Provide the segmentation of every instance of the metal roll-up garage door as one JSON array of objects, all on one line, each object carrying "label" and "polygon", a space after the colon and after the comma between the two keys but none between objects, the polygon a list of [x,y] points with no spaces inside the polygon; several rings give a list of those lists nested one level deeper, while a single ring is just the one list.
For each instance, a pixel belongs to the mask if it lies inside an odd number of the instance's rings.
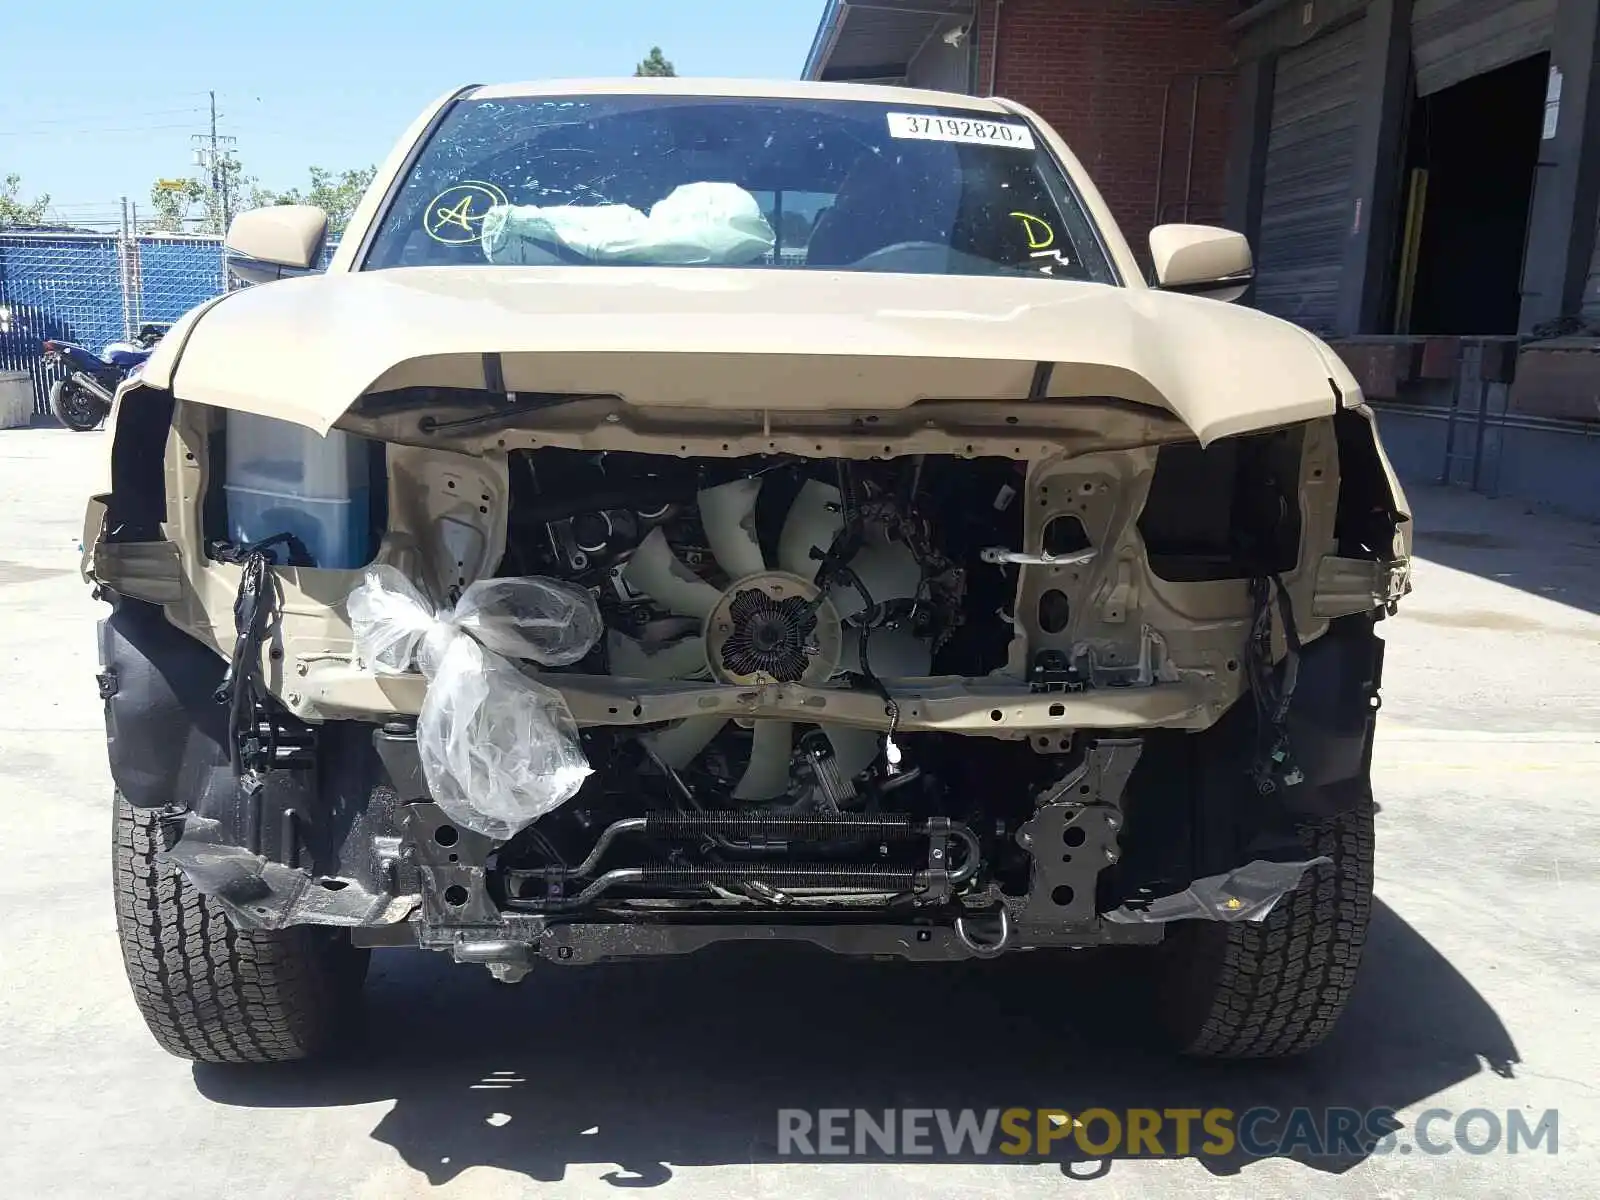
[{"label": "metal roll-up garage door", "polygon": [[1337,309],[1342,255],[1351,218],[1350,198],[1361,76],[1364,18],[1282,54],[1277,62],[1263,186],[1255,295],[1256,306],[1322,333],[1332,332]]},{"label": "metal roll-up garage door", "polygon": [[1412,36],[1418,95],[1426,96],[1472,77],[1549,50],[1558,0],[1416,0],[1412,14]]}]

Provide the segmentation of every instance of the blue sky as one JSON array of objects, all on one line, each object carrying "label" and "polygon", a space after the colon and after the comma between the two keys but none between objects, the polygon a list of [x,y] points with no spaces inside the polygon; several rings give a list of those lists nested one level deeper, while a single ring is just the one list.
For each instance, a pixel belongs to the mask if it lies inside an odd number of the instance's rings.
[{"label": "blue sky", "polygon": [[207,90],[217,91],[221,132],[234,135],[245,171],[272,187],[303,186],[311,164],[337,169],[375,163],[428,101],[461,83],[628,74],[655,44],[684,75],[798,77],[825,0],[522,0],[497,4],[403,0],[210,0],[170,0],[152,5],[80,0],[64,9],[17,0],[0,0],[0,44],[6,47],[0,95],[0,176],[21,173],[25,198],[47,191],[63,220],[110,219],[124,194],[144,207],[154,178],[194,174],[190,135],[208,128]]}]

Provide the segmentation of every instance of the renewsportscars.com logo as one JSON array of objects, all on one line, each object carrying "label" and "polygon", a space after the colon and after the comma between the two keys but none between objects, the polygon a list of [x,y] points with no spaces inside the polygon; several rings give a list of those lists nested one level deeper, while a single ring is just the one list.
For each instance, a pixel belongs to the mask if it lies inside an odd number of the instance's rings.
[{"label": "renewsportscars.com logo", "polygon": [[780,1156],[843,1158],[867,1156],[981,1158],[996,1154],[1019,1158],[1049,1159],[1069,1154],[1097,1157],[1250,1156],[1340,1157],[1416,1153],[1428,1154],[1559,1153],[1559,1111],[1542,1112],[1427,1109],[1405,1130],[1392,1109],[1296,1108],[1285,1111],[1261,1106],[1238,1112],[1224,1108],[1125,1109],[1091,1108],[1072,1113],[1056,1108],[1015,1109],[779,1109],[777,1150]]}]

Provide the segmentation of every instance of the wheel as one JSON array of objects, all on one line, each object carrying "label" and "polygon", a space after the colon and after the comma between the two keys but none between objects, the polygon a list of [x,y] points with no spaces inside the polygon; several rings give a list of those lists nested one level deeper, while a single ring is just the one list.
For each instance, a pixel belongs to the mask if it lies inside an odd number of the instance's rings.
[{"label": "wheel", "polygon": [[83,432],[97,429],[109,413],[109,409],[101,399],[75,383],[70,378],[54,381],[50,390],[50,407],[62,424],[75,431]]},{"label": "wheel", "polygon": [[1312,868],[1295,891],[1283,897],[1263,922],[1222,923],[1200,920],[1173,923],[1158,951],[1157,1001],[1163,1021],[1183,1054],[1213,1058],[1267,1058],[1294,1055],[1316,1046],[1331,1033],[1352,992],[1370,917],[1374,862],[1373,811],[1370,804],[1301,829],[1301,839],[1312,852],[1329,857],[1333,863]]},{"label": "wheel", "polygon": [[277,931],[237,930],[214,902],[195,890],[178,871],[158,866],[154,856],[168,845],[159,810],[134,809],[118,794],[115,799],[114,872],[118,929],[126,971],[137,1005],[157,1043],[178,1057],[209,1063],[276,1062],[311,1057],[336,1047],[357,1013],[369,952],[352,947],[344,930],[300,925]]}]

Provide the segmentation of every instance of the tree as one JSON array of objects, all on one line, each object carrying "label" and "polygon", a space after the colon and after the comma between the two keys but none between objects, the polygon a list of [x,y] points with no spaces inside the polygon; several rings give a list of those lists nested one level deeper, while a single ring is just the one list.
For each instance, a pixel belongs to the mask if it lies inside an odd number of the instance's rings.
[{"label": "tree", "polygon": [[204,233],[223,234],[232,215],[250,206],[244,199],[255,183],[253,179],[245,177],[240,162],[229,153],[218,156],[217,181],[220,185],[220,193],[211,187],[209,181],[203,183],[201,228]]},{"label": "tree", "polygon": [[152,186],[150,197],[154,215],[148,221],[141,221],[141,232],[151,231],[173,233],[183,233],[193,204],[205,200],[209,191],[207,186],[194,179],[156,181]]},{"label": "tree", "polygon": [[276,192],[258,187],[253,188],[250,195],[251,206],[290,204],[310,204],[321,208],[328,213],[330,233],[338,234],[342,232],[375,175],[375,165],[364,168],[336,172],[320,167],[310,167],[310,188],[304,193],[297,189]]},{"label": "tree", "polygon": [[220,189],[214,189],[211,180],[158,181],[151,189],[154,218],[141,222],[141,231],[225,233],[224,193],[228,217],[255,207],[290,204],[310,204],[323,208],[329,215],[329,232],[341,233],[375,173],[375,167],[337,172],[318,167],[310,168],[310,187],[303,193],[298,187],[280,191],[263,187],[255,177],[245,175],[239,162],[231,157],[221,160],[219,171]]},{"label": "tree", "polygon": [[158,180],[152,187],[150,195],[154,216],[148,220],[141,220],[139,232],[152,231],[175,233],[186,231],[213,234],[223,234],[229,215],[251,206],[245,198],[255,181],[244,176],[238,160],[228,156],[219,158],[216,188],[211,179]]},{"label": "tree", "polygon": [[677,73],[672,62],[664,58],[659,46],[652,47],[647,57],[637,65],[634,75],[641,77],[675,77]]},{"label": "tree", "polygon": [[23,202],[19,197],[22,176],[14,173],[5,176],[0,182],[0,227],[34,225],[41,223],[49,207],[50,198],[48,194],[40,195],[30,202]]}]

